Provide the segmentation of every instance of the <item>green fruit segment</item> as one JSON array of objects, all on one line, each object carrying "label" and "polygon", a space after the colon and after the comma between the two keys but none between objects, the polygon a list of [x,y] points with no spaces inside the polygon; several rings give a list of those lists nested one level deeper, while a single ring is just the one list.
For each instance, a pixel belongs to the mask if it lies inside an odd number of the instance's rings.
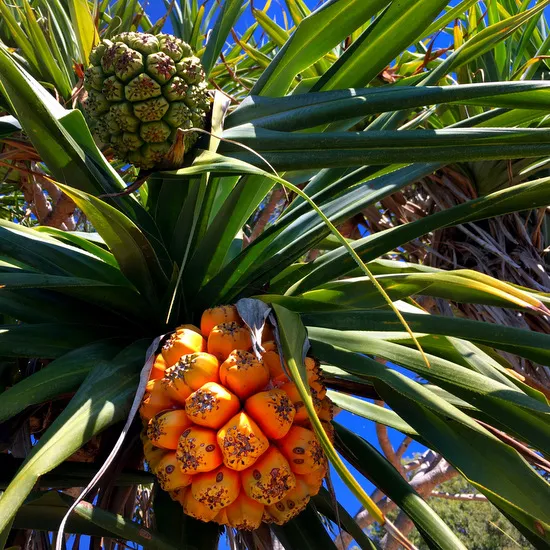
[{"label": "green fruit segment", "polygon": [[184,131],[183,138],[185,150],[189,150],[199,137],[198,132],[190,132],[190,128],[204,128],[206,117],[210,108],[210,96],[200,60],[194,56],[190,46],[178,38],[167,34],[152,35],[144,33],[126,32],[103,41],[93,49],[90,55],[91,66],[85,70],[84,86],[88,93],[85,105],[95,137],[113,149],[118,158],[142,168],[149,169],[159,166],[168,168],[167,157],[180,129]]}]

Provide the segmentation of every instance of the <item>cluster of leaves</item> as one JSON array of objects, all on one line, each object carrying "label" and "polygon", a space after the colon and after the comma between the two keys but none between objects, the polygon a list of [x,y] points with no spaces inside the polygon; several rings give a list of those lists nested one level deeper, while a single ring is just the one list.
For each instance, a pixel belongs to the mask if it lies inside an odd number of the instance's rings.
[{"label": "cluster of leaves", "polygon": [[[10,527],[55,530],[68,504],[54,489],[82,486],[91,473],[65,463],[85,443],[104,431],[104,456],[112,442],[108,428],[126,418],[151,339],[183,322],[196,322],[205,307],[253,296],[274,305],[288,364],[326,451],[339,474],[381,524],[383,516],[339,457],[344,457],[403,509],[431,548],[464,548],[459,538],[369,442],[335,422],[336,448],[323,433],[300,375],[306,326],[313,354],[322,362],[334,402],[344,409],[401,431],[441,454],[514,523],[529,541],[542,549],[550,542],[549,485],[539,472],[548,465],[550,407],[544,394],[514,377],[496,351],[503,351],[543,364],[549,364],[550,335],[455,317],[428,314],[414,302],[417,296],[519,309],[527,315],[548,315],[550,296],[467,270],[452,271],[378,259],[431,231],[549,204],[550,181],[544,177],[494,191],[424,218],[348,242],[333,227],[449,163],[523,157],[543,159],[550,154],[550,133],[545,126],[549,84],[529,79],[540,69],[547,36],[543,11],[548,2],[481,2],[465,0],[452,8],[446,0],[331,0],[311,14],[302,1],[287,2],[294,29],[279,28],[262,10],[253,10],[256,23],[226,48],[226,40],[245,7],[240,0],[229,0],[209,13],[186,1],[170,12],[175,31],[197,48],[211,84],[220,89],[213,103],[212,131],[180,170],[150,174],[137,194],[119,195],[126,183],[92,140],[83,114],[64,105],[78,92],[78,75],[67,69],[74,59],[84,64],[97,32],[103,36],[136,28],[150,32],[161,28],[163,21],[152,24],[135,2],[92,5],[85,0],[51,3],[22,1],[4,9],[0,50],[0,91],[5,109],[18,120],[0,119],[0,137],[31,142],[47,176],[78,206],[98,234],[79,234],[43,227],[29,228],[0,219],[0,313],[18,320],[0,329],[0,356],[13,360],[41,358],[52,362],[5,390],[0,400],[0,420],[15,440],[17,421],[28,420],[39,404],[71,398],[39,438],[15,473],[3,468],[5,491],[0,499],[0,543],[8,539]],[[95,490],[105,508],[78,505],[71,531],[131,540],[153,548],[215,545],[218,531],[192,522],[162,493],[155,498],[157,530],[147,529],[108,510],[120,496],[109,491],[109,484],[148,482],[146,473],[112,478]],[[319,516],[340,522],[364,549],[375,547],[353,521],[324,494],[293,522],[272,530],[287,548],[335,548]],[[291,204],[260,236],[243,249],[241,229],[276,184],[293,191]],[[430,37],[456,20],[453,48],[435,56]],[[226,93],[239,103],[223,122]],[[301,260],[312,248],[328,251],[307,264]],[[386,401],[387,410],[361,398],[366,395]],[[416,373],[418,380],[405,376],[392,363]],[[406,331],[397,311],[413,332]],[[55,37],[66,36],[62,48]]]}]

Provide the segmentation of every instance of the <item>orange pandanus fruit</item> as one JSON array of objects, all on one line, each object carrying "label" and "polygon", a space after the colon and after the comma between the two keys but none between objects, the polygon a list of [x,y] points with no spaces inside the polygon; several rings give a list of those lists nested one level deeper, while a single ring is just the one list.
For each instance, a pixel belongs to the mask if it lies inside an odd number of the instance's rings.
[{"label": "orange pandanus fruit", "polygon": [[[237,529],[255,530],[262,522],[284,524],[303,510],[311,497],[319,492],[327,471],[327,460],[311,427],[305,407],[274,341],[263,341],[261,358],[253,353],[251,333],[240,317],[234,305],[211,308],[203,313],[199,329],[191,324],[178,327],[165,343],[155,359],[140,412],[145,428],[142,435],[145,456],[162,489],[168,491],[173,499],[181,504],[186,514],[206,522],[211,521]],[[327,396],[320,367],[314,358],[306,357],[305,365],[309,387],[315,408],[327,432],[331,430],[332,404]],[[266,324],[262,340],[273,337],[273,331]]]}]

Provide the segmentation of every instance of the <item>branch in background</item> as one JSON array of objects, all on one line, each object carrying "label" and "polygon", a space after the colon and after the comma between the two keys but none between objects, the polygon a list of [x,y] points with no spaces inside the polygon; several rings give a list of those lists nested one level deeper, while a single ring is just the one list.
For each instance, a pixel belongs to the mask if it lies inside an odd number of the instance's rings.
[{"label": "branch in background", "polygon": [[398,460],[400,461],[403,456],[404,452],[408,449],[413,440],[410,436],[406,436],[403,440],[395,453]]},{"label": "branch in background", "polygon": [[444,492],[436,491],[432,491],[430,496],[449,500],[468,501],[487,501],[487,498],[482,494],[461,494],[459,493],[455,494]]},{"label": "branch in background", "polygon": [[285,199],[285,192],[284,187],[281,186],[273,190],[267,202],[260,213],[248,240],[248,244],[255,240],[263,231],[270,220],[281,200]]},{"label": "branch in background", "polygon": [[[424,498],[428,497],[438,485],[455,477],[459,474],[451,465],[438,454],[429,449],[418,459],[414,461],[413,469],[417,470],[408,483]],[[404,536],[408,535],[414,526],[413,522],[401,511],[394,524]],[[362,509],[356,515],[354,519],[361,529],[367,529],[375,520],[366,510]],[[377,505],[385,515],[395,509],[397,505],[386,497],[375,500]],[[387,550],[397,550],[399,543],[387,535],[383,539],[381,547]],[[337,545],[347,548],[354,538],[343,532],[336,541]],[[379,496],[379,489],[372,494]]]},{"label": "branch in background", "polygon": [[[403,477],[405,477],[405,470],[396,454],[394,449],[389,439],[388,431],[386,426],[377,422],[375,426],[377,437],[381,448],[388,461],[400,472]],[[375,404],[383,408],[384,406],[384,402],[376,399]]]}]

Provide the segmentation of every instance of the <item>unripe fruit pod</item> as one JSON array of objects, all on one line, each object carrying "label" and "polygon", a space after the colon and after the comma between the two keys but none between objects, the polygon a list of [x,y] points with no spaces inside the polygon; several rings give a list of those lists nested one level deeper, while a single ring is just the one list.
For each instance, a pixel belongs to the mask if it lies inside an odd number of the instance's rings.
[{"label": "unripe fruit pod", "polygon": [[219,428],[240,409],[240,402],[237,397],[222,386],[214,382],[208,382],[199,389],[194,392],[186,399],[185,410],[189,418],[196,424],[215,429]]},{"label": "unripe fruit pod", "polygon": [[222,465],[218,468],[212,471],[193,476],[192,487],[192,494],[195,499],[212,510],[219,510],[229,505],[238,497],[241,487],[240,477],[238,473]]},{"label": "unripe fruit pod", "polygon": [[322,467],[324,459],[324,453],[313,431],[294,424],[285,437],[278,441],[278,445],[281,451],[288,461],[293,472],[297,474],[306,474]]},{"label": "unripe fruit pod", "polygon": [[235,306],[231,305],[222,305],[214,308],[211,308],[204,311],[201,317],[200,328],[202,335],[206,338],[208,338],[213,328],[219,324],[235,322],[241,324],[242,322]]},{"label": "unripe fruit pod", "polygon": [[225,361],[220,366],[219,376],[222,384],[226,386],[241,399],[243,400],[264,388],[269,383],[269,371],[265,365],[257,360],[254,354],[241,350],[233,350]]},{"label": "unripe fruit pod", "polygon": [[300,513],[307,505],[310,499],[309,487],[305,482],[297,477],[296,482],[296,486],[286,494],[282,500],[273,505],[266,507],[264,514],[264,521],[268,522],[272,522],[278,525],[282,525]]},{"label": "unripe fruit pod", "polygon": [[208,352],[215,356],[222,361],[226,359],[233,350],[243,350],[247,351],[251,348],[252,344],[250,333],[248,329],[240,325],[236,322],[222,323],[213,328],[209,335],[207,345]]},{"label": "unripe fruit pod", "polygon": [[271,446],[255,464],[251,467],[242,472],[241,476],[244,491],[251,498],[263,504],[268,505],[274,504],[282,500],[287,493],[295,486],[296,480],[287,460],[275,447]]},{"label": "unripe fruit pod", "polygon": [[192,425],[192,422],[183,410],[179,409],[177,410],[164,411],[156,415],[149,421],[147,431],[147,436],[154,445],[161,448],[172,450],[176,449],[181,435],[186,429]]},{"label": "unripe fruit pod", "polygon": [[206,343],[202,335],[190,329],[182,328],[181,330],[174,332],[162,347],[162,354],[168,367],[173,366],[184,355],[205,351],[206,347]]},{"label": "unripe fruit pod", "polygon": [[176,457],[176,453],[172,451],[166,453],[164,457],[158,463],[155,473],[162,489],[166,491],[169,491],[190,485],[192,481],[192,476],[182,472],[179,466],[179,463]]},{"label": "unripe fruit pod", "polygon": [[181,435],[176,453],[181,469],[184,473],[193,474],[211,471],[221,465],[223,460],[221,451],[216,440],[216,432],[207,428],[196,426],[192,426],[184,431]]},{"label": "unripe fruit pod", "polygon": [[259,528],[262,521],[265,506],[247,496],[245,492],[241,491],[237,499],[225,509],[226,513],[226,524],[236,529],[247,530],[254,530]]},{"label": "unripe fruit pod", "polygon": [[241,471],[252,466],[256,461],[269,447],[269,442],[257,424],[244,412],[240,412],[232,418],[218,431],[217,440],[223,456],[224,465],[236,471]]},{"label": "unripe fruit pod", "polygon": [[275,389],[253,394],[245,403],[245,410],[258,424],[266,436],[271,439],[279,439],[285,436],[288,432],[294,419],[296,412],[294,406],[284,390]]},{"label": "unripe fruit pod", "polygon": [[219,364],[217,358],[210,354],[203,352],[198,352],[181,356],[175,364],[166,370],[162,385],[165,390],[172,399],[184,405],[186,400],[192,392],[198,390],[207,382],[219,382]]}]

